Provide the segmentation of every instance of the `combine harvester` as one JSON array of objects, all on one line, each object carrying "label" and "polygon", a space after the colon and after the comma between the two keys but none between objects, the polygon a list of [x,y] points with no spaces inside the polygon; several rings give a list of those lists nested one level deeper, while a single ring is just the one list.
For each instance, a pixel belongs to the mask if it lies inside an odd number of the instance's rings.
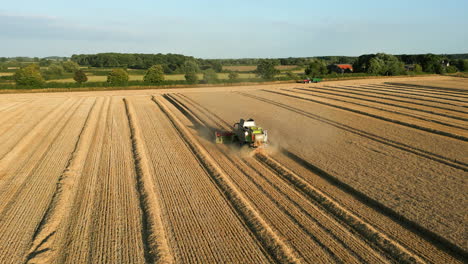
[{"label": "combine harvester", "polygon": [[256,125],[254,119],[243,120],[245,119],[240,119],[239,123],[235,123],[233,126],[233,131],[216,131],[215,134],[216,139],[216,143],[221,144],[229,144],[237,142],[242,146],[248,144],[250,148],[265,147],[268,138],[267,131],[260,127]]}]

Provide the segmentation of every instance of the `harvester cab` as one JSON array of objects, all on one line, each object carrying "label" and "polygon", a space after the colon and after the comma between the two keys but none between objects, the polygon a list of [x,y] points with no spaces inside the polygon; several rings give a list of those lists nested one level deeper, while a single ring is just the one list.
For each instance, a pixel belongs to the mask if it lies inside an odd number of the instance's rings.
[{"label": "harvester cab", "polygon": [[231,131],[216,132],[215,134],[217,143],[230,143],[237,142],[241,145],[247,144],[253,148],[264,146],[267,142],[268,136],[267,131],[260,127],[256,125],[254,119],[243,120],[245,119],[240,119],[240,121],[234,124],[232,133]]}]

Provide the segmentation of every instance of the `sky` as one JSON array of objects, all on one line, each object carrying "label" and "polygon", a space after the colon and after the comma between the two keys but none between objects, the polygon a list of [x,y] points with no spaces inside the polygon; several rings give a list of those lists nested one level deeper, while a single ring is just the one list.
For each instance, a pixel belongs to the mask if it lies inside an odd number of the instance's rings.
[{"label": "sky", "polygon": [[380,52],[395,54],[409,54],[432,53],[441,54],[468,53],[468,0],[423,1],[394,0],[390,1],[368,0],[342,1],[286,0],[175,0],[171,1],[151,0],[98,0],[65,1],[61,0],[18,0],[12,1],[0,0],[0,57],[26,56],[35,57],[58,56],[70,56],[74,54],[92,54],[104,52],[143,53],[174,53],[203,58],[269,58],[343,55],[352,56]]}]

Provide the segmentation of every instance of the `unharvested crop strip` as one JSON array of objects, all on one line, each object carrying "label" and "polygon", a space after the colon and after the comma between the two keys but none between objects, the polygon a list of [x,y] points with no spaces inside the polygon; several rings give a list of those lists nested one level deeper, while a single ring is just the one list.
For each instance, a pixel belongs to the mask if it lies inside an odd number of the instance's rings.
[{"label": "unharvested crop strip", "polygon": [[[359,89],[346,89],[334,86],[327,86],[319,88],[321,90],[316,89],[316,90],[300,88],[295,88],[295,89],[304,91],[313,92],[319,92],[332,95],[345,97],[367,101],[400,107],[412,110],[418,111],[422,110],[424,112],[432,113],[433,111],[396,104],[379,101],[382,100],[391,101],[396,102],[413,105],[444,110],[464,114],[468,114],[468,112],[445,107],[438,106],[421,103],[407,100],[403,100],[384,96],[373,95],[373,92],[367,92],[363,90]],[[379,100],[368,99],[362,97],[366,97],[375,98]],[[347,96],[347,94],[357,95],[355,96]],[[457,116],[454,118],[457,119]]]},{"label": "unharvested crop strip", "polygon": [[[465,106],[459,103],[459,101],[454,101],[450,98],[431,96],[427,94],[419,93],[414,93],[403,91],[398,90],[393,88],[389,86],[366,84],[368,85],[361,85],[357,88],[358,87],[348,85],[344,86],[340,86],[340,88],[353,89],[363,89],[368,92],[372,93],[376,93],[380,94],[385,93],[385,95],[390,95],[402,98],[406,98],[410,99],[423,101],[436,103],[454,106],[464,108],[468,108],[468,106]],[[434,99],[428,99],[432,97]],[[447,101],[441,101],[445,99]]]},{"label": "unharvested crop strip", "polygon": [[[246,171],[240,167],[238,169],[260,190],[270,199],[275,202],[276,206],[285,214],[302,230],[326,251],[336,262],[340,262],[340,260],[335,253],[329,250],[319,239],[315,237],[315,234],[311,234],[307,228],[301,224],[301,222],[297,219],[272,196],[264,188],[264,187],[251,177],[247,171]],[[262,179],[269,183],[275,190],[284,195],[283,199],[286,199],[296,206],[299,211],[308,216],[311,221],[314,221],[317,226],[324,230],[340,244],[350,252],[353,256],[359,259],[363,262],[365,262],[360,255],[356,254],[348,245],[329,230],[321,223],[316,221],[313,216],[303,209],[301,206],[291,199],[277,186],[270,181],[267,176],[264,175],[256,168],[244,159],[241,159],[245,164],[247,166],[258,174],[263,176]],[[195,102],[194,101],[192,106],[197,105],[199,109],[202,108],[205,110],[207,116],[221,128],[223,127],[220,123],[228,124],[218,116]],[[237,164],[240,162],[235,160],[223,151],[222,152],[225,158],[233,164]],[[260,161],[259,160],[259,165],[269,169],[269,166]],[[211,115],[215,116],[219,121],[214,120]],[[273,171],[273,174],[277,175],[278,171]],[[284,181],[288,184],[291,185],[288,181]],[[204,123],[205,127],[209,124]],[[382,251],[379,247],[378,252]],[[339,218],[339,222],[343,221]],[[332,218],[335,217],[332,213]],[[299,192],[304,195],[300,190]],[[326,209],[325,212],[329,212]]]},{"label": "unharvested crop strip", "polygon": [[464,130],[468,130],[468,128],[450,123],[440,121],[410,114],[378,107],[350,101],[342,99],[335,98],[327,96],[314,94],[315,93],[320,93],[332,95],[334,96],[345,97],[353,99],[386,105],[417,111],[423,112],[444,117],[449,118],[455,119],[463,121],[468,121],[468,119],[460,117],[448,115],[441,113],[409,107],[396,105],[396,104],[385,103],[367,99],[350,96],[336,94],[318,91],[313,91],[297,88],[295,89],[299,90],[303,90],[308,92],[300,92],[292,90],[286,89],[280,89],[282,90],[299,94],[313,96],[346,103],[360,106],[369,108],[400,115],[406,116],[424,121],[436,123],[442,125],[456,128]]},{"label": "unharvested crop strip", "polygon": [[449,96],[461,98],[466,98],[468,95],[468,93],[449,91],[430,89],[415,87],[411,87],[403,85],[397,85],[386,83],[381,83],[377,84],[368,84],[370,85],[374,85],[382,87],[387,87],[390,89],[394,89],[404,91],[415,92],[427,94],[446,96]]},{"label": "unharvested crop strip", "polygon": [[415,87],[408,87],[400,85],[394,85],[386,83],[382,83],[378,84],[368,84],[371,85],[382,87],[386,87],[389,89],[404,91],[421,93],[440,96],[447,96],[461,98],[468,98],[468,93],[453,92],[430,89],[419,88]]},{"label": "unharvested crop strip", "polygon": [[[219,118],[220,117],[214,116],[219,120],[217,120],[210,115],[206,115],[210,120],[218,126],[218,130],[220,128],[226,129],[231,127],[225,122]],[[181,95],[181,97],[185,99],[193,108],[197,109],[201,112],[207,112],[211,114],[213,114],[212,113],[201,106],[195,103],[186,97],[185,97]],[[216,129],[215,129],[211,127],[205,122],[203,122],[205,127],[207,127],[213,131],[211,132],[215,132]],[[174,98],[177,102],[183,105],[184,105],[181,101]],[[201,120],[196,114],[192,112],[193,115],[196,116]],[[221,120],[222,124],[218,121]]]},{"label": "unharvested crop strip", "polygon": [[282,93],[281,92],[266,90],[262,90],[262,91],[294,98],[302,100],[309,101],[320,104],[347,111],[374,118],[389,122],[408,127],[439,135],[448,137],[456,139],[463,141],[468,142],[468,138],[464,136],[459,135],[443,131],[425,127],[389,118],[369,113],[358,110],[329,103],[321,102],[321,101],[294,95]]},{"label": "unharvested crop strip", "polygon": [[[396,101],[431,107],[442,109],[465,114],[468,114],[467,111],[456,110],[452,108],[442,107],[416,102],[414,101],[420,101],[433,103],[465,108],[467,108],[459,104],[448,102],[444,102],[439,100],[435,100],[424,98],[418,98],[418,97],[402,95],[400,92],[396,93],[392,90],[385,89],[381,89],[363,85],[358,87],[352,86],[335,86],[327,85],[320,88],[323,89],[337,90],[340,92],[345,92],[358,91],[360,95],[371,96],[370,94],[375,94],[372,97],[383,99]],[[385,96],[408,99],[411,100],[404,100],[386,97]],[[375,95],[383,95],[383,97],[377,96]]]},{"label": "unharvested crop strip", "polygon": [[232,125],[228,123],[216,114],[212,112],[204,106],[199,104],[192,99],[183,94],[180,94],[180,96],[184,98],[184,99],[188,101],[193,105],[199,108],[204,110],[204,111],[209,113],[215,117],[220,121],[216,123],[222,122],[225,126],[225,128],[229,128],[233,126]]},{"label": "unharvested crop strip", "polygon": [[168,94],[164,94],[163,97],[171,103],[175,107],[196,126],[199,127],[202,122],[201,121],[192,111],[191,109],[177,99],[172,96]]},{"label": "unharvested crop strip", "polygon": [[[375,89],[398,93],[400,94],[404,94],[423,97],[428,98],[434,98],[434,99],[450,101],[457,102],[466,103],[466,101],[461,100],[453,98],[445,97],[443,97],[440,95],[437,96],[433,94],[428,94],[421,91],[419,94],[414,92],[420,92],[418,91],[408,92],[408,91],[403,89],[403,90],[397,87],[393,86],[389,86],[374,84],[369,84],[365,85],[362,85],[366,87],[371,87],[371,89]],[[461,107],[465,107],[467,106],[463,106]]]},{"label": "unharvested crop strip", "polygon": [[[319,235],[312,233],[310,229],[302,224],[300,220],[289,211],[290,208],[286,208],[259,183],[242,167],[236,167],[242,173],[242,177],[246,177],[259,190],[275,204],[281,212],[287,216],[294,224],[322,249],[334,262],[339,263],[343,261],[339,257],[340,253],[333,252],[330,248],[325,245],[323,234]],[[262,178],[278,192],[282,194],[284,199],[295,205],[297,210],[309,217],[309,220],[322,229],[329,235],[334,238],[335,242],[347,249],[349,254],[363,262],[365,262],[363,258],[354,251],[343,241],[334,234],[299,205],[291,199],[265,176],[254,167],[245,159],[236,160],[224,151],[220,150],[220,152],[225,159],[229,161],[228,164],[244,164],[257,174],[263,176]],[[199,104],[182,94],[178,94],[179,96],[184,98],[190,104],[190,108],[198,109],[202,113],[216,125],[216,128],[211,128],[210,124],[204,121],[200,121],[200,125],[209,129],[213,132],[217,129],[224,129],[230,127],[228,123],[205,107]],[[175,101],[169,101],[173,104],[175,103],[187,107],[184,103],[175,99]],[[202,120],[198,114],[190,111],[192,116],[193,114],[198,120]],[[257,164],[263,167],[262,162]],[[167,95],[168,97],[172,97],[172,95]],[[176,105],[177,108],[180,108]]]},{"label": "unharvested crop strip", "polygon": [[61,176],[59,177],[55,191],[50,204],[33,237],[31,247],[27,259],[27,263],[48,263],[53,262],[59,252],[56,244],[58,227],[67,219],[71,212],[71,204],[75,198],[77,186],[76,185],[81,175],[88,152],[94,131],[97,125],[98,115],[94,113],[101,111],[96,109],[96,101],[95,101],[86,118],[85,123],[79,135],[73,151]]},{"label": "unharvested crop strip", "polygon": [[211,156],[197,141],[174,114],[157,98],[153,96],[153,100],[159,108],[163,111],[179,133],[181,137],[221,190],[247,225],[252,232],[271,255],[278,263],[300,263],[301,261],[298,253],[293,250],[268,224],[255,209],[249,201],[235,185]]},{"label": "unharvested crop strip", "polygon": [[[309,237],[332,259],[336,262],[341,262],[337,255],[320,240],[317,235],[312,233],[299,219],[289,212],[288,208],[282,205],[280,201],[269,193],[262,184],[258,183],[246,170],[239,166],[238,169],[242,174],[245,177],[266,197],[273,202],[278,209],[285,215],[290,219],[290,221]],[[258,170],[244,160],[241,162],[254,171],[259,175],[262,176],[265,181],[269,182],[270,185],[274,185],[267,180],[265,176],[261,174]],[[222,151],[222,153],[227,160],[232,164],[237,164],[242,163],[231,158],[228,153]],[[295,204],[298,210],[307,215],[307,214],[299,205]],[[325,229],[320,223],[316,223],[320,228]],[[287,194],[282,193],[286,198]],[[312,221],[315,219],[309,216]],[[289,198],[288,201],[292,201]],[[281,192],[280,190],[277,191]],[[339,239],[336,240],[340,241]]]},{"label": "unharvested crop strip", "polygon": [[343,207],[326,195],[302,179],[302,178],[286,168],[271,158],[258,152],[255,156],[258,160],[265,164],[273,171],[295,186],[307,196],[310,197],[319,204],[326,210],[348,225],[369,241],[376,244],[384,251],[391,255],[394,259],[400,263],[423,263],[424,261],[414,254],[403,247],[398,243],[376,229],[369,224],[363,221],[357,216]]},{"label": "unharvested crop strip", "polygon": [[412,84],[399,83],[391,82],[386,82],[384,83],[389,85],[396,86],[402,86],[419,88],[422,90],[434,90],[447,91],[451,91],[466,95],[468,95],[467,93],[468,91],[464,89],[450,88],[441,87],[424,85]]},{"label": "unharvested crop strip", "polygon": [[398,86],[386,83],[382,83],[378,84],[373,84],[384,87],[389,87],[390,89],[394,88],[399,90],[429,94],[445,96],[448,96],[460,98],[468,98],[468,89],[464,92],[460,92],[446,91],[429,89],[414,87],[408,87],[400,85]]},{"label": "unharvested crop strip", "polygon": [[264,98],[252,95],[241,93],[239,94],[259,100],[288,110],[299,114],[306,117],[319,121],[351,133],[358,135],[394,148],[408,152],[419,156],[425,158],[450,166],[454,168],[463,170],[464,171],[468,171],[468,164],[457,160],[453,160],[449,158],[404,144],[399,142],[382,137],[362,130],[357,129],[341,123],[331,120],[297,108]]},{"label": "unharvested crop strip", "polygon": [[174,261],[168,242],[167,235],[163,225],[163,220],[161,214],[161,207],[158,200],[150,171],[148,157],[143,142],[140,128],[135,117],[136,115],[132,105],[125,97],[124,99],[125,107],[131,134],[132,149],[134,158],[137,181],[137,189],[139,196],[143,217],[142,221],[143,227],[142,233],[144,239],[145,253],[145,258],[148,263],[173,263]]},{"label": "unharvested crop strip", "polygon": [[[422,237],[439,248],[456,258],[462,259],[463,253],[458,247],[448,242],[448,246],[442,241],[446,240],[435,234],[429,234],[424,230],[424,228],[414,223],[403,222],[402,224],[399,220],[403,218],[403,221],[410,221],[397,213],[362,193],[356,190],[350,186],[340,181],[336,178],[319,169],[282,148],[282,152],[300,165],[310,170],[315,174],[323,178],[335,186],[348,193],[371,208],[379,212],[381,212],[400,225],[401,225],[417,235]],[[228,124],[222,119],[204,107],[200,105],[198,107],[205,109],[205,111],[211,115],[215,116],[223,123]],[[194,105],[198,105],[198,103],[183,95],[180,96],[190,99]],[[414,230],[420,231],[423,233],[415,232]],[[268,165],[264,164],[267,168]],[[397,142],[395,143],[402,144]]]},{"label": "unharvested crop strip", "polygon": [[[421,237],[440,249],[451,255],[451,256],[460,260],[466,260],[468,256],[467,252],[458,246],[448,240],[428,229],[411,220],[400,214],[376,200],[370,197],[332,175],[317,167],[293,153],[283,147],[279,150],[285,155],[303,167],[308,170],[357,199],[359,201],[388,217],[403,227]],[[298,186],[299,189],[302,186]],[[283,167],[284,169],[289,170]]]}]

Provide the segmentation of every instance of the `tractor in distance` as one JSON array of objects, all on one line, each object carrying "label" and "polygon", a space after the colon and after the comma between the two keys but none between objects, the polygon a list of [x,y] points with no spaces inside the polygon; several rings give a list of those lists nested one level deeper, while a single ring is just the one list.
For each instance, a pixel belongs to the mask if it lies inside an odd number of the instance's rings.
[{"label": "tractor in distance", "polygon": [[305,78],[301,80],[298,82],[303,83],[317,83],[322,81],[322,79],[320,78],[311,78],[313,79],[307,78]]}]

